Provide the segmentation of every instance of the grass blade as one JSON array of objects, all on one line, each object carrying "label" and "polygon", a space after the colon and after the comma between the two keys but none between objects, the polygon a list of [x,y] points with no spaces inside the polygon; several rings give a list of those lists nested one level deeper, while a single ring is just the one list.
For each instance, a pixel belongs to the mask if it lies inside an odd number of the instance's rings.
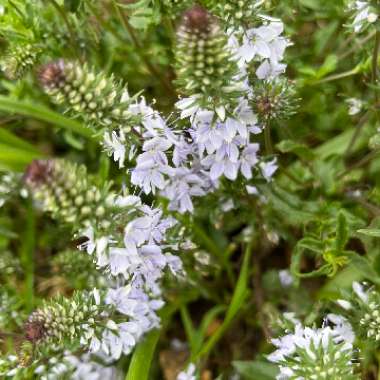
[{"label": "grass blade", "polygon": [[207,355],[214,347],[219,341],[227,330],[237,314],[243,305],[247,295],[248,291],[248,282],[249,268],[250,260],[252,252],[252,248],[250,243],[245,250],[243,262],[239,277],[229,306],[224,320],[222,324],[210,338],[205,344],[196,356],[197,361],[201,357]]},{"label": "grass blade", "polygon": [[91,129],[87,128],[77,121],[69,118],[57,113],[42,105],[32,104],[8,98],[4,96],[0,96],[0,111],[11,114],[18,114],[23,116],[30,117],[40,120],[61,128],[72,131],[87,138],[92,138],[94,134]]}]

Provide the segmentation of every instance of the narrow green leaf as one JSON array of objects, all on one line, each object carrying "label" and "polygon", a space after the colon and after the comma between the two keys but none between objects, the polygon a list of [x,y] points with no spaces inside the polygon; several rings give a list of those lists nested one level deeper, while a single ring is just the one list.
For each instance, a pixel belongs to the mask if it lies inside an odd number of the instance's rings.
[{"label": "narrow green leaf", "polygon": [[70,130],[87,138],[91,138],[94,137],[94,132],[87,128],[77,121],[64,116],[49,109],[42,105],[28,103],[8,98],[4,96],[0,96],[0,111],[11,114],[17,114],[37,119],[67,130]]},{"label": "narrow green leaf", "polygon": [[380,229],[368,228],[364,229],[359,229],[357,232],[364,235],[372,237],[380,237]]},{"label": "narrow green leaf", "polygon": [[252,248],[250,243],[245,250],[243,262],[239,277],[229,306],[224,320],[222,324],[203,346],[199,352],[196,356],[196,361],[201,357],[207,355],[219,341],[227,330],[237,314],[243,305],[248,294],[248,279],[251,255],[252,253]]},{"label": "narrow green leaf", "polygon": [[24,150],[28,150],[32,152],[38,153],[38,150],[33,145],[26,141],[20,138],[8,130],[4,128],[0,128],[0,143],[15,148],[19,148]]},{"label": "narrow green leaf", "polygon": [[295,142],[291,140],[284,140],[277,144],[276,146],[279,151],[283,153],[288,153],[290,152],[295,154],[302,159],[309,160],[313,160],[315,157],[315,153],[309,148],[306,145]]},{"label": "narrow green leaf", "polygon": [[44,156],[40,153],[33,152],[28,150],[24,150],[16,148],[10,147],[7,145],[0,144],[0,167],[5,168],[11,170],[19,171],[21,170],[34,159],[39,158]]},{"label": "narrow green leaf", "polygon": [[184,306],[181,306],[180,311],[182,323],[184,327],[187,339],[189,343],[191,350],[192,351],[193,351],[194,345],[194,340],[196,335],[196,331],[193,325],[191,318],[187,309],[186,305],[182,305]]},{"label": "narrow green leaf", "polygon": [[160,330],[154,330],[145,336],[145,337],[142,341],[137,347],[132,357],[127,376],[126,376],[125,380],[148,380],[149,378],[150,365],[152,361],[156,346],[158,342],[160,334]]}]

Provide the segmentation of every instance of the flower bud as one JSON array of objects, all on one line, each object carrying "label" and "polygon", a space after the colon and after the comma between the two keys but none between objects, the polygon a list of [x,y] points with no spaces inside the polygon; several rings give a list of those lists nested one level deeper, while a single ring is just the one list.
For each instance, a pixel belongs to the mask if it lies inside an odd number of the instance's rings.
[{"label": "flower bud", "polygon": [[184,95],[189,96],[202,94],[204,106],[209,105],[211,98],[218,106],[232,103],[238,94],[224,90],[236,82],[236,76],[238,72],[237,64],[227,46],[227,39],[220,26],[217,19],[201,6],[196,5],[184,13],[181,24],[177,33],[176,66],[178,86]]},{"label": "flower bud", "polygon": [[52,99],[56,104],[63,105],[74,117],[81,117],[84,121],[97,130],[107,128],[113,129],[116,128],[120,129],[121,123],[124,134],[130,132],[133,124],[136,120],[136,116],[132,115],[128,108],[131,102],[127,92],[120,84],[115,82],[112,76],[108,77],[103,73],[98,73],[89,69],[87,65],[82,65],[76,62],[71,62],[62,59],[43,65],[39,70],[38,75],[39,81],[44,90]]},{"label": "flower bud", "polygon": [[[93,185],[86,171],[85,167],[57,159],[58,160],[36,160],[31,163],[26,170],[24,177],[24,182],[37,204],[41,207],[43,211],[51,214],[53,218],[71,225],[75,228],[79,229],[87,226],[89,222],[87,218],[91,215],[91,223],[96,225],[96,211],[101,207],[104,211],[99,218],[104,217],[109,208],[105,200],[106,195],[101,195],[101,191]],[[87,198],[86,195],[89,191],[94,194],[99,194],[99,197],[93,197]]]}]

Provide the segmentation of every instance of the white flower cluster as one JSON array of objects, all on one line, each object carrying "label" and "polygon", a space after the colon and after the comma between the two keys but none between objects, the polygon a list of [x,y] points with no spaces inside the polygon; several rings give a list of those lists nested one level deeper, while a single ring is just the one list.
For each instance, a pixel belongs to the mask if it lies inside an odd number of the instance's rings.
[{"label": "white flower cluster", "polygon": [[196,380],[195,371],[196,373],[196,366],[192,363],[190,363],[186,370],[179,373],[176,380]]},{"label": "white flower cluster", "polygon": [[136,196],[120,196],[113,199],[114,206],[122,210],[129,220],[124,228],[122,241],[112,236],[95,237],[95,231],[91,226],[78,234],[82,236],[86,236],[88,240],[79,247],[95,257],[98,266],[102,268],[108,268],[112,276],[127,284],[114,288],[109,289],[105,300],[106,304],[114,306],[118,312],[126,316],[127,322],[117,323],[110,321],[101,339],[93,334],[90,346],[91,352],[102,352],[117,360],[122,353],[129,354],[136,344],[146,332],[159,326],[159,318],[155,312],[165,304],[161,298],[160,280],[168,268],[174,275],[181,275],[183,271],[181,261],[179,257],[163,251],[174,247],[165,243],[167,230],[175,225],[176,221],[172,218],[163,218],[162,211],[157,208],[152,208],[142,203],[140,198]]},{"label": "white flower cluster", "polygon": [[3,173],[5,174],[0,174],[0,207],[2,207],[7,200],[9,196],[15,189],[15,184],[17,179],[17,175],[12,173]]},{"label": "white flower cluster", "polygon": [[336,302],[347,312],[348,316],[352,318],[355,323],[358,323],[358,328],[361,335],[370,341],[380,344],[380,294],[373,288],[366,289],[364,285],[357,282],[354,282],[352,286],[353,290],[353,298],[349,301],[341,299]]},{"label": "white flower cluster", "polygon": [[356,33],[361,32],[367,26],[377,21],[378,16],[373,10],[371,6],[368,1],[356,0],[352,0],[349,4],[348,9],[354,12],[354,19],[352,23],[353,28]]},{"label": "white flower cluster", "polygon": [[246,70],[246,65],[254,61],[259,64],[256,73],[257,77],[262,80],[273,79],[285,72],[286,65],[282,62],[286,48],[290,45],[289,40],[282,36],[284,29],[283,23],[277,19],[267,17],[263,17],[265,21],[264,25],[244,31],[234,31],[229,38],[229,45],[235,53],[238,59],[239,65],[244,74]]},{"label": "white flower cluster", "polygon": [[293,379],[305,379],[316,380],[329,378],[350,379],[353,373],[353,367],[352,363],[353,355],[353,344],[355,337],[351,326],[345,318],[334,314],[327,315],[326,322],[332,323],[333,327],[327,326],[317,329],[302,326],[298,321],[295,325],[294,332],[288,334],[280,338],[272,340],[272,344],[278,349],[268,356],[268,360],[279,365],[280,372],[276,378],[280,380]]},{"label": "white flower cluster", "polygon": [[92,333],[90,345],[90,352],[105,355],[115,360],[119,359],[122,354],[128,355],[146,332],[159,327],[160,320],[155,311],[163,306],[163,301],[150,298],[144,291],[133,284],[130,285],[108,290],[105,300],[105,303],[114,307],[119,314],[126,316],[126,322],[117,323],[111,319],[109,319],[101,337],[100,338]]},{"label": "white flower cluster", "polygon": [[100,363],[106,361],[104,357],[87,354],[83,354],[82,356],[76,356],[66,351],[61,361],[54,357],[50,358],[47,364],[42,364],[37,367],[34,372],[41,380],[55,380],[59,378],[65,378],[69,375],[71,380],[103,380],[101,379],[117,380],[121,379],[120,374],[116,368],[112,366],[103,365]]}]

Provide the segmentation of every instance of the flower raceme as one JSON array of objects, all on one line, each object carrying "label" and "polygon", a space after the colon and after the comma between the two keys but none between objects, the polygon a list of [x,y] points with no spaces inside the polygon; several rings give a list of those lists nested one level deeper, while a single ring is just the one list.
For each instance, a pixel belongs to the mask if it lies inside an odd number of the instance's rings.
[{"label": "flower raceme", "polygon": [[232,109],[236,103],[236,99],[241,93],[242,85],[236,83],[236,77],[239,73],[237,63],[227,45],[227,38],[220,26],[217,19],[201,6],[196,5],[184,13],[177,34],[176,61],[177,84],[182,93],[187,96],[195,96],[200,97],[199,103],[204,107],[214,103],[216,108],[221,106]]},{"label": "flower raceme", "polygon": [[[83,167],[60,160],[36,160],[27,168],[24,180],[32,196],[45,212],[49,213],[58,221],[62,220],[74,229],[75,236],[87,238],[80,248],[93,255],[99,270],[112,275],[104,302],[125,316],[126,320],[109,328],[100,335],[92,335],[88,347],[93,352],[101,351],[117,360],[122,353],[128,354],[145,332],[159,325],[159,319],[156,312],[164,303],[161,292],[161,280],[167,269],[178,276],[182,274],[182,261],[170,252],[175,244],[168,238],[167,233],[176,223],[173,218],[164,218],[161,210],[144,205],[138,197],[117,195],[111,192],[107,186],[102,191],[94,185]],[[32,335],[42,338],[46,335],[41,327],[41,319],[45,325],[44,313],[36,312],[30,319]],[[114,288],[115,281],[122,286]]]},{"label": "flower raceme", "polygon": [[102,72],[96,72],[92,70],[86,65],[82,65],[77,62],[67,61],[61,59],[44,65],[39,69],[38,76],[41,85],[46,93],[50,96],[54,103],[62,105],[73,115],[81,118],[98,132],[109,129],[112,130],[117,129],[125,138],[129,138],[136,142],[137,137],[131,133],[133,124],[139,121],[128,109],[131,102],[128,92],[125,88],[112,77],[108,77]]},{"label": "flower raceme", "polygon": [[36,160],[29,165],[24,176],[24,181],[32,196],[42,209],[58,221],[63,221],[73,228],[75,235],[79,237],[86,237],[86,242],[81,246],[90,254],[94,254],[97,263],[100,267],[110,270],[113,276],[121,274],[127,279],[138,274],[144,277],[152,289],[157,287],[156,282],[160,277],[163,271],[168,265],[175,271],[180,268],[180,262],[168,252],[164,253],[160,246],[166,239],[166,232],[176,224],[174,218],[163,218],[163,212],[159,209],[155,209],[143,204],[138,196],[120,196],[110,191],[108,185],[101,189],[94,185],[84,166],[79,166],[63,160]]},{"label": "flower raceme", "polygon": [[336,380],[359,380],[360,377],[354,373],[355,368],[353,363],[354,357],[353,342],[355,337],[349,324],[343,317],[335,315],[327,316],[335,326],[325,326],[319,329],[304,327],[298,321],[294,327],[294,331],[280,338],[271,340],[278,349],[268,356],[268,360],[279,364],[280,373],[277,377],[278,380],[296,380],[300,379],[317,380],[333,379]]},{"label": "flower raceme", "polygon": [[19,44],[11,46],[6,52],[4,57],[0,61],[0,68],[4,73],[7,78],[12,80],[21,78],[24,74],[34,66],[37,62],[42,50],[39,46],[29,43]]},{"label": "flower raceme", "polygon": [[28,167],[24,176],[24,181],[36,202],[41,206],[44,211],[50,213],[53,218],[70,225],[77,229],[85,228],[86,226],[93,225],[102,226],[104,229],[109,227],[106,214],[111,212],[110,199],[107,199],[107,192],[94,186],[87,175],[85,166],[78,166],[62,160],[57,159],[55,160],[35,160]]},{"label": "flower raceme", "polygon": [[347,299],[338,300],[337,303],[343,308],[345,315],[356,329],[358,331],[358,335],[364,340],[372,343],[379,347],[380,343],[380,294],[375,288],[369,288],[364,284],[354,282],[352,286],[352,295]]}]

